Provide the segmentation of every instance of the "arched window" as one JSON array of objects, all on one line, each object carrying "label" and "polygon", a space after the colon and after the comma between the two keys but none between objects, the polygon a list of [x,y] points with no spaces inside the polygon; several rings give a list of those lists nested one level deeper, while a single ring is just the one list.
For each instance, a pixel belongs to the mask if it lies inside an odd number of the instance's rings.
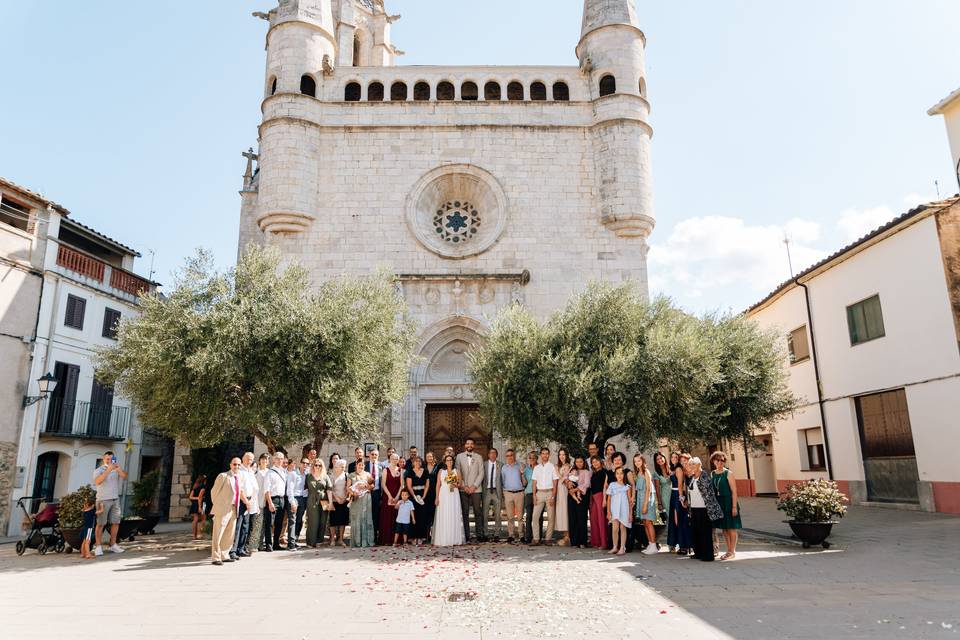
[{"label": "arched window", "polygon": [[354,38],[353,45],[353,66],[357,67],[360,66],[361,48],[361,40],[359,34],[357,33]]},{"label": "arched window", "polygon": [[476,101],[479,97],[479,92],[477,84],[471,81],[462,83],[461,88],[461,99],[465,101]]},{"label": "arched window", "polygon": [[301,77],[300,88],[300,93],[306,95],[313,97],[316,97],[316,88],[317,90],[316,82],[310,75],[305,74]]},{"label": "arched window", "polygon": [[553,84],[553,99],[556,101],[569,101],[570,98],[568,84],[559,81]]},{"label": "arched window", "polygon": [[530,85],[530,92],[531,100],[538,101],[545,101],[547,98],[547,94],[545,85],[541,82],[535,82]]},{"label": "arched window", "polygon": [[447,81],[442,81],[437,86],[437,101],[451,101],[455,99],[455,89],[453,84]]},{"label": "arched window", "polygon": [[490,101],[497,101],[501,100],[501,87],[499,83],[491,81],[486,83],[484,89],[484,99]]},{"label": "arched window", "polygon": [[378,82],[373,82],[368,85],[367,96],[367,101],[384,101],[384,87],[382,83]]},{"label": "arched window", "polygon": [[359,83],[355,82],[350,82],[345,87],[344,100],[350,102],[355,102],[360,101],[361,95],[361,87]]},{"label": "arched window", "polygon": [[414,101],[430,101],[431,90],[429,84],[426,82],[421,81],[416,83],[414,87]]},{"label": "arched window", "polygon": [[601,97],[616,93],[616,81],[613,75],[604,75],[599,82],[599,94]]},{"label": "arched window", "polygon": [[524,98],[524,89],[521,83],[515,81],[509,83],[507,89],[507,98],[511,101],[522,101]]},{"label": "arched window", "polygon": [[408,88],[406,83],[398,81],[393,83],[391,87],[390,96],[391,101],[407,101]]},{"label": "arched window", "polygon": [[276,77],[273,77],[270,83],[270,94],[271,96],[276,94],[278,81]]},{"label": "arched window", "polygon": [[646,85],[645,78],[640,78],[639,83],[639,92],[642,97],[646,97],[647,95],[647,90]]}]

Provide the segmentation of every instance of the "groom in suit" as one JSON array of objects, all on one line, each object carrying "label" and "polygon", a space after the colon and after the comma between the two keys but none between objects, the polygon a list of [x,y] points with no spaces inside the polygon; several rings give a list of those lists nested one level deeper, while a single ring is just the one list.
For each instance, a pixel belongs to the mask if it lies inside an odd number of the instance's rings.
[{"label": "groom in suit", "polygon": [[211,492],[211,512],[214,516],[211,547],[212,559],[212,564],[219,566],[226,562],[233,562],[234,558],[230,558],[230,550],[233,544],[238,513],[241,500],[242,490],[240,474],[241,460],[235,457],[231,461],[229,471],[218,474]]},{"label": "groom in suit", "polygon": [[475,521],[476,541],[483,541],[485,533],[485,519],[482,512],[482,494],[484,474],[484,467],[483,462],[478,454],[474,452],[474,440],[468,438],[465,442],[464,447],[465,451],[459,454],[455,460],[455,467],[461,480],[460,496],[465,542],[470,542],[469,513],[472,508]]}]

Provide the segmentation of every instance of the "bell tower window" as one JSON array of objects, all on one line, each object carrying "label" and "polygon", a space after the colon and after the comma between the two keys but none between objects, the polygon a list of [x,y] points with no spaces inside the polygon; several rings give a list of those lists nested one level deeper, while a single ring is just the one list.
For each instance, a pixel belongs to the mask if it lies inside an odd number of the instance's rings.
[{"label": "bell tower window", "polygon": [[316,88],[317,90],[316,82],[310,75],[306,74],[301,77],[300,88],[300,93],[306,95],[313,97],[316,97]]},{"label": "bell tower window", "polygon": [[613,94],[616,92],[616,81],[614,75],[604,75],[599,82],[599,94],[601,97]]}]

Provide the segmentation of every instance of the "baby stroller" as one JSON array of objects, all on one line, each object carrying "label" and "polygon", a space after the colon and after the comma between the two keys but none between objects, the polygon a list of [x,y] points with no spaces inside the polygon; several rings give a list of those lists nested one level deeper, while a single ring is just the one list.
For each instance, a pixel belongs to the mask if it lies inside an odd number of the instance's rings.
[{"label": "baby stroller", "polygon": [[31,527],[24,540],[16,542],[16,553],[21,556],[27,548],[37,549],[41,555],[51,549],[59,553],[64,551],[66,543],[59,525],[58,518],[59,503],[45,503],[36,515],[31,515],[25,505],[25,501],[32,500],[41,500],[43,497],[22,497],[16,502],[30,521]]}]

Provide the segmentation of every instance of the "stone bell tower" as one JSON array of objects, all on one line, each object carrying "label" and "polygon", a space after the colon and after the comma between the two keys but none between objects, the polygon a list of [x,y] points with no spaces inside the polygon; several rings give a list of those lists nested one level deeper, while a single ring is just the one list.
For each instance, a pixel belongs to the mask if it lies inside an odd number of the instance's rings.
[{"label": "stone bell tower", "polygon": [[590,78],[590,98],[593,103],[594,124],[592,128],[593,145],[600,198],[600,221],[620,237],[648,237],[654,226],[650,157],[652,130],[648,122],[650,106],[647,100],[644,56],[646,39],[639,25],[635,0],[584,0],[581,37],[576,49],[582,72]]}]

